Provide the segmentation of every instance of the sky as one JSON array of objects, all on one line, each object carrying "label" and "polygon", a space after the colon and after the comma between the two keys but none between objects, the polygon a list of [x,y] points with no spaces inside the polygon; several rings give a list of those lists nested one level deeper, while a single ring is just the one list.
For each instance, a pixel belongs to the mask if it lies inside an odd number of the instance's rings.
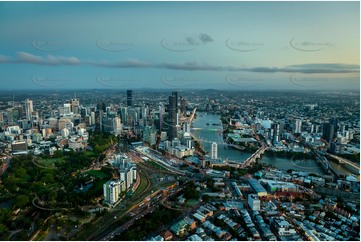
[{"label": "sky", "polygon": [[169,89],[193,88],[198,89],[261,90],[308,90],[312,89],[339,90],[360,90],[360,2],[0,2],[0,90],[35,89],[136,89],[140,88]]}]

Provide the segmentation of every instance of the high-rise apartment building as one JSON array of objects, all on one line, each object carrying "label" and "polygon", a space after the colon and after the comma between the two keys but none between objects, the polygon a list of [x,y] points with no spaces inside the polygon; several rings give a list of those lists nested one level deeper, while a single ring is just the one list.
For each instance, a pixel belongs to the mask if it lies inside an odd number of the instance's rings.
[{"label": "high-rise apartment building", "polygon": [[124,183],[124,182],[117,180],[119,181],[110,181],[106,182],[103,186],[104,202],[109,204],[112,205],[119,201],[120,197],[120,193],[122,192],[122,183]]},{"label": "high-rise apartment building", "polygon": [[302,120],[301,119],[297,119],[295,125],[295,133],[301,133],[302,124]]},{"label": "high-rise apartment building", "polygon": [[218,146],[216,142],[213,142],[211,148],[211,159],[218,159]]},{"label": "high-rise apartment building", "polygon": [[26,119],[30,121],[31,119],[31,115],[33,111],[33,101],[28,99],[26,99],[25,103]]}]

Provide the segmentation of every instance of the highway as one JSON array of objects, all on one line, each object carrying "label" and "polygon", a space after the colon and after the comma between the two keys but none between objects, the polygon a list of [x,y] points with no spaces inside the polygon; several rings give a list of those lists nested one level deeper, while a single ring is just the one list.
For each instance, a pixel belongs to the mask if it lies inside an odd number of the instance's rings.
[{"label": "highway", "polygon": [[146,214],[151,213],[157,208],[160,203],[162,203],[169,198],[169,197],[182,190],[184,188],[172,188],[166,195],[162,193],[163,189],[160,189],[152,194],[155,194],[149,200],[147,199],[144,200],[140,203],[134,206],[134,208],[131,212],[133,215],[131,219],[119,227],[115,229],[114,229],[106,235],[102,237],[96,238],[96,240],[105,241],[112,240],[115,236],[120,234],[134,224],[135,221],[144,217]]}]

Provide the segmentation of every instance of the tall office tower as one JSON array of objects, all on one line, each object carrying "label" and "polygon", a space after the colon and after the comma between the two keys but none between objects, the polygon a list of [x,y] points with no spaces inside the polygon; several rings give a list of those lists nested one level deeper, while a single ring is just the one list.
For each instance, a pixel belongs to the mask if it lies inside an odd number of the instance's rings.
[{"label": "tall office tower", "polygon": [[132,94],[132,90],[127,90],[127,106],[132,106],[133,104]]},{"label": "tall office tower", "polygon": [[113,131],[115,135],[117,135],[121,133],[122,129],[121,123],[121,119],[119,117],[115,117],[114,119],[113,117]]},{"label": "tall office tower", "polygon": [[333,139],[334,135],[334,125],[330,123],[324,123],[323,126],[323,131],[322,138],[326,140],[326,141],[330,143]]},{"label": "tall office tower", "polygon": [[174,91],[173,93],[172,91],[172,96],[176,97],[175,98],[175,103],[176,111],[177,113],[178,105],[178,92]]},{"label": "tall office tower", "polygon": [[170,96],[169,96],[168,115],[168,140],[172,141],[173,139],[177,137],[176,118],[176,99],[174,95]]},{"label": "tall office tower", "polygon": [[218,147],[216,142],[213,142],[211,148],[211,159],[218,159]]},{"label": "tall office tower", "polygon": [[31,119],[31,115],[33,111],[33,101],[28,99],[26,99],[25,103],[26,119],[30,121]]},{"label": "tall office tower", "polygon": [[128,122],[127,121],[128,112],[128,108],[126,107],[122,107],[120,111],[121,115],[121,121],[124,123]]},{"label": "tall office tower", "polygon": [[160,125],[159,129],[160,133],[162,132],[163,124],[163,106],[160,105],[159,108],[159,119]]},{"label": "tall office tower", "polygon": [[97,107],[96,105],[98,112],[100,110],[104,112],[106,112],[106,104],[103,102],[101,102],[97,104]]},{"label": "tall office tower", "polygon": [[302,121],[303,120],[297,119],[295,125],[295,133],[301,133]]},{"label": "tall office tower", "polygon": [[184,97],[181,96],[180,99],[180,111],[184,116],[186,112],[186,99],[185,101]]},{"label": "tall office tower", "polygon": [[332,136],[333,140],[335,138],[337,138],[337,134],[339,130],[338,125],[338,119],[334,117],[332,118],[331,118],[329,122],[333,127],[334,132],[333,134],[333,138]]},{"label": "tall office tower", "polygon": [[78,114],[79,112],[79,99],[74,98],[74,99],[71,100],[71,110],[74,114]]},{"label": "tall office tower", "polygon": [[103,110],[97,110],[95,113],[95,120],[96,130],[100,132],[103,132]]},{"label": "tall office tower", "polygon": [[90,116],[91,118],[91,125],[95,125],[96,123],[96,116],[94,111],[92,111]]},{"label": "tall office tower", "polygon": [[271,126],[273,133],[273,138],[272,136],[273,142],[279,142],[281,138],[281,127],[279,123],[273,123]]},{"label": "tall office tower", "polygon": [[83,119],[88,115],[87,110],[85,107],[81,107],[80,112],[81,116]]},{"label": "tall office tower", "polygon": [[64,109],[63,114],[65,115],[69,115],[71,112],[71,104],[67,103],[64,104]]}]

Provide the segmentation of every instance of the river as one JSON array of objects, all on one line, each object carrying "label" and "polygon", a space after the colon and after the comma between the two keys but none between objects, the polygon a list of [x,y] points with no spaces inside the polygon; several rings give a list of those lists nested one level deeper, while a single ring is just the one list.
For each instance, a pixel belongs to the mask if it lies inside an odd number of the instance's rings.
[{"label": "river", "polygon": [[[221,124],[220,115],[209,113],[197,112],[197,118],[193,122],[192,128],[192,133],[202,140],[214,141],[219,143],[223,143],[223,137],[222,133],[223,129]],[[260,161],[266,164],[270,164],[278,169],[283,170],[293,169],[293,170],[317,173],[322,175],[326,174],[321,165],[314,160],[310,159],[298,160],[292,160],[289,158],[277,157],[262,155]],[[218,158],[223,159],[228,159],[242,163],[253,153],[245,152],[241,151],[230,148],[222,144],[218,144]],[[335,169],[342,174],[351,174],[351,172],[346,169],[342,166],[331,163]],[[211,151],[211,142],[202,141],[202,144],[205,150],[209,152]],[[215,126],[212,124],[220,124],[220,125]]]}]

